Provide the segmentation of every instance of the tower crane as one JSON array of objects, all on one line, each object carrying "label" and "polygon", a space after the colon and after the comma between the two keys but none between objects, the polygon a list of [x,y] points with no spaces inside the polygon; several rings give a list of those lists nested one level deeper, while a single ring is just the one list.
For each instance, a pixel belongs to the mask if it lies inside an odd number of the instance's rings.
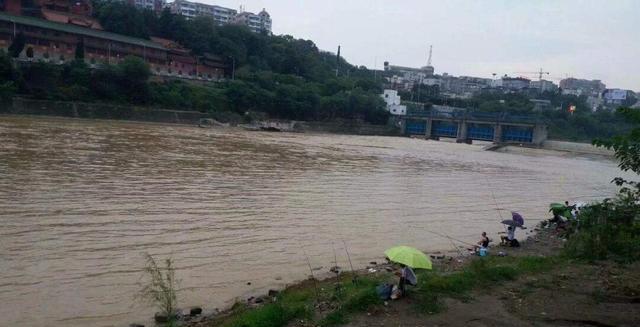
[{"label": "tower crane", "polygon": [[551,73],[549,72],[545,72],[541,67],[540,70],[536,72],[513,72],[516,74],[534,74],[538,75],[539,80],[542,80],[543,75],[548,75]]}]

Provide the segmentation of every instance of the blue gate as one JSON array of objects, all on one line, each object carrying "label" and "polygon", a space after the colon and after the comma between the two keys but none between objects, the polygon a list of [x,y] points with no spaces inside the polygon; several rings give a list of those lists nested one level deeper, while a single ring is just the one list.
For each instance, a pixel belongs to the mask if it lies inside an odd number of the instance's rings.
[{"label": "blue gate", "polygon": [[422,120],[406,120],[405,133],[408,135],[425,135],[426,131],[426,121]]},{"label": "blue gate", "polygon": [[457,137],[458,124],[444,121],[435,121],[434,119],[432,127],[432,135],[442,137]]},{"label": "blue gate", "polygon": [[503,131],[502,140],[506,142],[514,142],[527,143],[531,143],[533,139],[533,129],[531,128],[515,126],[510,126],[506,125],[502,127]]},{"label": "blue gate", "polygon": [[480,140],[493,141],[494,137],[494,127],[489,125],[469,124],[467,131],[467,138],[469,139]]}]

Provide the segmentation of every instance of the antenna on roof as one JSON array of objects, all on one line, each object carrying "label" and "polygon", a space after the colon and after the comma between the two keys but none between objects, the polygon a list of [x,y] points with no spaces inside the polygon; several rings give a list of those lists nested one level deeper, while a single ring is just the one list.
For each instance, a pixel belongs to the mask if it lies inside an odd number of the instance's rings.
[{"label": "antenna on roof", "polygon": [[427,66],[431,66],[432,58],[432,50],[433,46],[431,44],[429,48],[429,53],[428,57]]}]

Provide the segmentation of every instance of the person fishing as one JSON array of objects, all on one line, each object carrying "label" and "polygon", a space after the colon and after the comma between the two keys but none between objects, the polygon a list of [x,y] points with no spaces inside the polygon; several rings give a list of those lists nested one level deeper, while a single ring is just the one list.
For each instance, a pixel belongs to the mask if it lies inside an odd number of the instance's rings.
[{"label": "person fishing", "polygon": [[481,248],[488,248],[490,240],[487,236],[486,232],[482,232],[480,242],[479,240],[475,246],[474,244],[474,249],[473,247],[474,252],[478,252]]},{"label": "person fishing", "polygon": [[515,231],[516,227],[514,226],[508,226],[507,229],[507,236],[501,236],[501,243],[502,245],[506,245],[512,247],[519,247],[519,243],[515,237]]}]

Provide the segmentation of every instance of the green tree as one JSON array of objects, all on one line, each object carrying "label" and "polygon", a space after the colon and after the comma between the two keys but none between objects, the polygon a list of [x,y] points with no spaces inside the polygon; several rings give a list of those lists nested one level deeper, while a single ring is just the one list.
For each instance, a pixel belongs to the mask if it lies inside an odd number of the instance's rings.
[{"label": "green tree", "polygon": [[[597,146],[613,150],[618,161],[620,169],[624,171],[631,171],[640,175],[640,111],[624,107],[617,110],[631,123],[633,127],[631,131],[625,134],[619,135],[609,139],[603,140],[596,140],[592,143]],[[622,192],[634,197],[636,200],[640,198],[640,183],[636,181],[629,181],[619,177],[614,179],[615,183],[620,186],[624,185],[628,185],[632,188],[623,187]]]},{"label": "green tree", "polygon": [[25,42],[26,43],[24,34],[23,34],[21,30],[15,37],[12,42],[8,49],[9,54],[14,58],[17,58],[23,50],[25,46]]},{"label": "green tree", "polygon": [[155,19],[155,15],[145,15],[143,10],[138,9],[132,5],[121,1],[108,1],[97,6],[95,10],[96,15],[104,29],[111,32],[142,38],[149,38],[151,32],[150,28],[157,25],[151,20]]},{"label": "green tree", "polygon": [[131,56],[127,56],[123,61],[118,64],[117,69],[119,76],[119,84],[123,92],[132,103],[139,104],[143,104],[147,103],[150,97],[148,80],[151,75],[149,65],[140,58]]},{"label": "green tree", "polygon": [[75,52],[75,60],[84,60],[85,56],[84,38],[79,38],[79,39],[76,45]]}]

